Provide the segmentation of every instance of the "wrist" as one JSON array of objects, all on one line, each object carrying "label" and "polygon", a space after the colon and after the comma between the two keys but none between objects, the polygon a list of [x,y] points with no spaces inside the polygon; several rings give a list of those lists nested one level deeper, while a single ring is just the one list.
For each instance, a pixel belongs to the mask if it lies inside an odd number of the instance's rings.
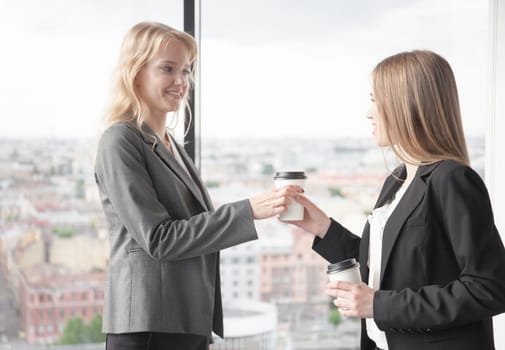
[{"label": "wrist", "polygon": [[330,218],[326,218],[326,219],[320,226],[318,232],[316,232],[316,235],[322,239],[326,234],[331,224],[331,220]]}]

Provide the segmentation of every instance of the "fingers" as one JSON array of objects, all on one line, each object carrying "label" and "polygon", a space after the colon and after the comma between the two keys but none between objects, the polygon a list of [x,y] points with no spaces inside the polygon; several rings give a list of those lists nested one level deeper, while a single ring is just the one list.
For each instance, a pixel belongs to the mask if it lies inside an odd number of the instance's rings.
[{"label": "fingers", "polygon": [[264,203],[268,205],[270,205],[274,207],[287,206],[291,203],[293,199],[292,199],[294,195],[289,192],[285,190],[280,190],[282,191],[275,191],[272,193],[266,196],[265,199]]},{"label": "fingers", "polygon": [[294,185],[289,185],[285,186],[273,189],[275,190],[273,191],[279,195],[284,195],[293,197],[300,193],[304,193],[304,189],[302,187]]},{"label": "fingers", "polygon": [[326,294],[335,298],[333,301],[334,305],[338,308],[340,313],[344,316],[349,317],[357,317],[357,312],[358,306],[357,301],[352,292],[340,289],[327,289]]},{"label": "fingers", "polygon": [[306,205],[308,204],[312,204],[312,203],[308,198],[303,195],[299,194],[296,194],[298,195],[295,195],[295,199],[302,204]]},{"label": "fingers", "polygon": [[334,304],[338,309],[341,315],[345,317],[361,317],[356,307],[352,304],[348,302],[344,299],[335,299],[333,302]]},{"label": "fingers", "polygon": [[289,197],[285,196],[283,196],[279,198],[273,200],[272,204],[273,208],[277,208],[282,207],[287,209],[287,207],[291,202],[292,201]]},{"label": "fingers", "polygon": [[327,289],[335,289],[348,290],[346,291],[352,290],[353,287],[361,284],[358,284],[346,281],[340,280],[336,280],[338,281],[332,281],[327,284]]},{"label": "fingers", "polygon": [[303,195],[299,193],[297,193],[294,197],[296,201],[303,205],[304,207],[314,209],[312,208],[317,208],[317,207],[313,202]]},{"label": "fingers", "polygon": [[338,309],[342,316],[349,317],[367,318],[371,318],[373,315],[372,311],[370,311],[370,308],[366,308],[364,304],[358,300],[353,299],[351,300],[342,298],[338,298],[333,301],[334,304]]},{"label": "fingers", "polygon": [[373,316],[373,297],[375,290],[362,283],[361,284],[357,284],[344,281],[334,281],[336,282],[331,282],[327,285],[326,294],[336,299],[333,302],[338,308],[342,315],[348,317],[368,318]]},{"label": "fingers", "polygon": [[292,185],[288,185],[280,188],[275,188],[269,191],[249,199],[253,213],[253,217],[256,219],[262,219],[280,214],[286,211],[294,196],[303,192],[303,187]]},{"label": "fingers", "polygon": [[272,205],[275,207],[287,207],[292,201],[295,195],[304,191],[302,187],[291,185],[289,185],[281,188],[274,189],[273,193],[270,199],[272,200]]},{"label": "fingers", "polygon": [[[352,297],[354,290],[353,288],[347,288],[346,286],[346,289],[340,287],[340,282],[345,283],[342,281],[335,281],[337,282],[333,282],[329,283],[325,291],[325,293],[329,296],[336,298],[348,298]],[[352,285],[356,286],[358,285],[354,284]],[[344,282],[347,283],[349,282]]]}]

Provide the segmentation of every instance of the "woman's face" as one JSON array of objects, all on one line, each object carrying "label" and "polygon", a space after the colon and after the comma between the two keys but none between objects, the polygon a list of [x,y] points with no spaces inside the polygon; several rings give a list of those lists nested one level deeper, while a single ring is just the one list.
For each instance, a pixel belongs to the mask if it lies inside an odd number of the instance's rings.
[{"label": "woman's face", "polygon": [[165,117],[167,113],[178,110],[188,90],[190,75],[190,59],[188,51],[182,42],[174,38],[164,47],[149,61],[143,66],[135,79],[135,84],[140,98],[149,110],[149,118],[156,118]]},{"label": "woman's face", "polygon": [[371,133],[375,136],[376,142],[379,147],[383,147],[390,146],[386,136],[386,131],[385,133],[383,118],[380,114],[375,100],[373,91],[370,95],[371,100],[371,104],[367,114],[367,118],[371,120],[373,129]]}]

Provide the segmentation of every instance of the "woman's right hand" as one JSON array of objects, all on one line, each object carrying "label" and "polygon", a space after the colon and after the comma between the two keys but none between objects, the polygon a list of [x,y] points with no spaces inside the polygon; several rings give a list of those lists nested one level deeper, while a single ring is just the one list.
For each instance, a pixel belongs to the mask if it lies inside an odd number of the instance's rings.
[{"label": "woman's right hand", "polygon": [[300,194],[295,195],[295,200],[304,206],[304,219],[300,221],[290,221],[289,223],[299,227],[306,231],[323,238],[327,231],[331,223],[330,218],[320,208],[307,198]]},{"label": "woman's right hand", "polygon": [[294,200],[293,197],[298,194],[303,192],[303,188],[293,185],[287,185],[287,186],[276,188],[256,196],[250,198],[249,200],[253,214],[253,219],[262,219],[271,217],[285,212],[289,203]]}]

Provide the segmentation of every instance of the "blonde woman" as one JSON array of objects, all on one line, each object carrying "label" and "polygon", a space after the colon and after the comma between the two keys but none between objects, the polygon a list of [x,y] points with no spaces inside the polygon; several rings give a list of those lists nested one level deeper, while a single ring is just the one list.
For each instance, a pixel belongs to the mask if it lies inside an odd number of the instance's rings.
[{"label": "blonde woman", "polygon": [[249,199],[223,205],[215,210],[197,170],[183,148],[175,142],[166,127],[168,113],[177,111],[186,100],[192,77],[197,50],[195,42],[191,36],[160,23],[144,22],[136,25],[127,33],[121,49],[114,88],[115,94],[106,116],[107,128],[101,137],[97,153],[95,175],[109,229],[111,247],[103,319],[103,330],[107,335],[106,349],[174,349],[195,350],[208,349],[212,331],[223,337],[223,330],[219,267],[219,250],[257,238],[253,220],[270,217],[285,211],[289,200],[302,189],[292,186],[276,189]]},{"label": "blonde woman", "polygon": [[330,283],[326,291],[344,316],[362,318],[362,334],[361,349],[418,350],[494,350],[492,316],[505,311],[505,250],[495,226],[488,193],[480,177],[470,167],[463,131],[455,79],[452,70],[445,59],[430,51],[414,51],[402,53],[386,58],[376,66],[372,74],[372,104],[368,114],[378,146],[391,148],[403,163],[386,179],[374,209],[366,224],[361,238],[350,232],[301,195],[295,197],[306,207],[305,220],[295,224],[315,235],[313,249],[332,263],[353,257],[359,260],[363,284],[355,284],[339,281]]}]

